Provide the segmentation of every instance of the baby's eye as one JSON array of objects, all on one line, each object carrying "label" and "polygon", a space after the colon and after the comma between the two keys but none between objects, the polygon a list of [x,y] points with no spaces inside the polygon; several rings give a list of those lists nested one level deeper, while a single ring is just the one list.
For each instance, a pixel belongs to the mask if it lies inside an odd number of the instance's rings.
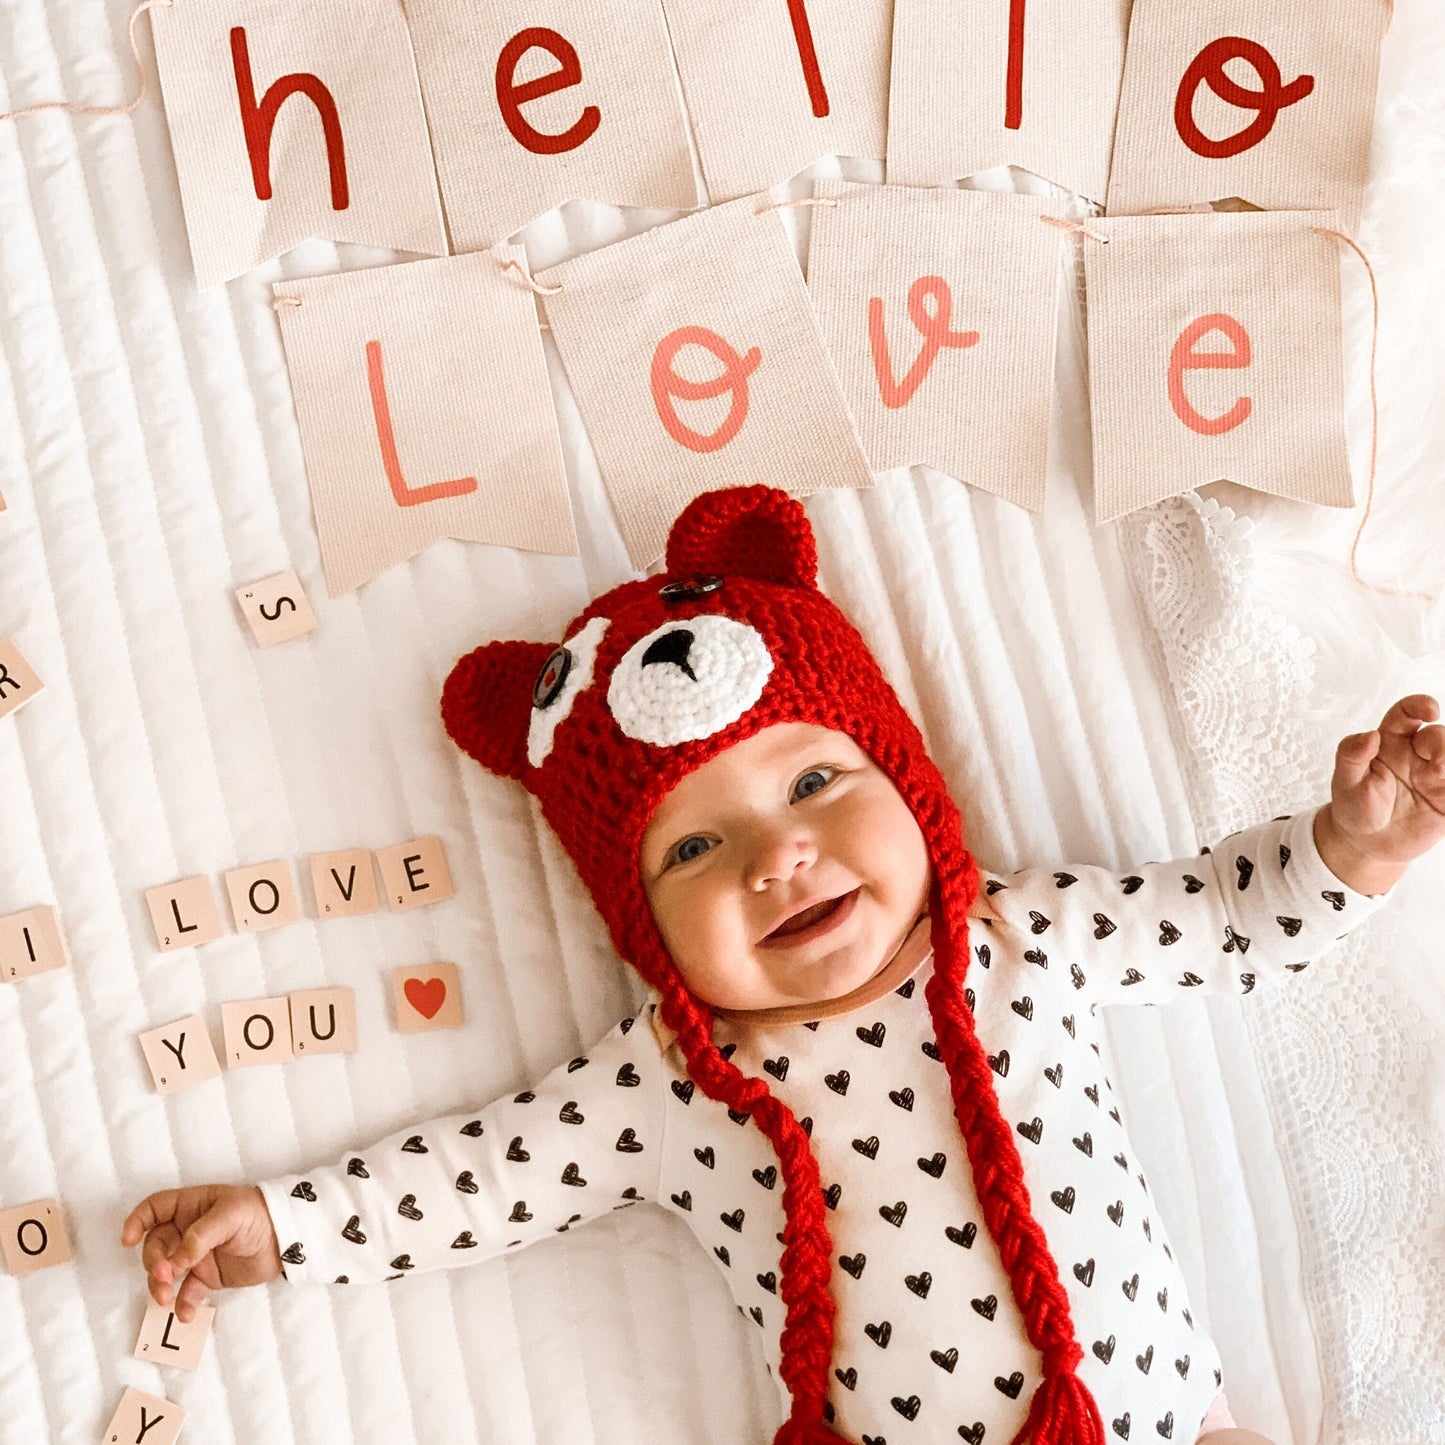
[{"label": "baby's eye", "polygon": [[818,792],[828,785],[839,770],[830,767],[809,770],[794,783],[793,794],[795,798],[805,798]]},{"label": "baby's eye", "polygon": [[700,835],[693,835],[683,840],[676,845],[673,851],[674,860],[682,864],[693,860],[703,855],[711,846],[709,839]]}]

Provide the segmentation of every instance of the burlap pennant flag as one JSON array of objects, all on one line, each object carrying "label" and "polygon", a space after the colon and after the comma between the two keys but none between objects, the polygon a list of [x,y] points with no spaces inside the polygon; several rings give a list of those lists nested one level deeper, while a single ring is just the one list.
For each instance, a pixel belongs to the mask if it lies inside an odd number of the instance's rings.
[{"label": "burlap pennant flag", "polygon": [[891,7],[887,0],[813,0],[783,4],[773,0],[663,0],[710,201],[717,203],[769,188],[827,153],[883,160],[886,144]]},{"label": "burlap pennant flag", "polygon": [[[410,558],[438,538],[451,537],[549,553],[575,554],[577,547],[532,293],[503,271],[491,253],[281,282],[274,286],[328,590],[334,596],[354,589],[394,563]],[[501,246],[497,257],[526,264],[522,247]]]},{"label": "burlap pennant flag", "polygon": [[690,209],[699,204],[687,126],[659,0],[580,0],[546,7],[510,0],[410,0],[407,7],[453,247],[458,251],[485,249],[556,205],[577,196],[626,206]]},{"label": "burlap pennant flag", "polygon": [[1332,212],[1257,212],[1096,219],[1088,227],[1107,241],[1084,237],[1096,517],[1099,523],[1220,479],[1299,501],[1342,507],[1354,504],[1345,438],[1339,242],[1330,232],[1340,224]]},{"label": "burlap pennant flag", "polygon": [[393,0],[349,0],[345,6],[306,5],[296,0],[183,0],[151,11],[157,59],[196,276],[201,286],[227,281],[311,236],[438,255],[448,250],[411,46],[401,7]]},{"label": "burlap pennant flag", "polygon": [[1274,0],[1242,9],[1236,0],[1135,0],[1108,197],[1110,214],[1128,214],[1238,197],[1263,209],[1337,209],[1351,231],[1358,223],[1367,173],[1381,45],[1390,18],[1389,0],[1321,4],[1316,0]]},{"label": "burlap pennant flag", "polygon": [[802,496],[824,488],[869,487],[873,480],[821,337],[790,239],[776,209],[759,212],[765,198],[754,196],[709,209],[575,258],[537,275],[538,283],[562,288],[545,297],[546,312],[633,564],[642,569],[661,556],[671,521],[688,501],[704,490],[731,484],[768,483]]},{"label": "burlap pennant flag", "polygon": [[1042,511],[1055,349],[1061,232],[1040,219],[1052,208],[1044,198],[957,189],[859,185],[824,179],[814,187],[821,204],[813,209],[807,277],[819,323],[873,471],[921,462],[1034,511]]},{"label": "burlap pennant flag", "polygon": [[1096,201],[1103,201],[1107,185],[1110,147],[1123,69],[1129,0],[1026,0],[1001,0],[960,13],[959,7],[932,0],[895,0],[886,179],[894,184],[946,184],[1003,163],[1025,169]]}]

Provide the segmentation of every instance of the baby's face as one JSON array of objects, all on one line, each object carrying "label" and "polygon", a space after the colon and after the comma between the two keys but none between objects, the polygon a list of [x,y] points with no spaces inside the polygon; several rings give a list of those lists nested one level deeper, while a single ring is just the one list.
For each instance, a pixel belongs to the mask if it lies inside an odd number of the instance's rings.
[{"label": "baby's face", "polygon": [[691,772],[665,797],[643,835],[640,864],[646,894],[671,957],[694,994],[708,1004],[729,1009],[760,1009],[837,998],[862,985],[890,959],[925,909],[930,878],[926,843],[908,807],[887,776],[843,733],[810,724],[788,723],[767,727]]}]

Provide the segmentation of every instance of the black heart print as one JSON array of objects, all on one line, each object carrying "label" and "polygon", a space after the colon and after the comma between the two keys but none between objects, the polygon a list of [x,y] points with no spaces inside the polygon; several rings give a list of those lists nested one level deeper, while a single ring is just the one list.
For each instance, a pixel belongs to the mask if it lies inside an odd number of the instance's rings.
[{"label": "black heart print", "polygon": [[292,1197],[300,1198],[312,1202],[316,1202],[316,1195],[312,1186],[309,1181],[300,1181],[291,1192]]},{"label": "black heart print", "polygon": [[483,1126],[480,1120],[473,1120],[461,1128],[459,1132],[463,1135],[471,1137],[480,1137],[483,1132]]},{"label": "black heart print", "polygon": [[404,1217],[413,1220],[423,1219],[423,1214],[415,1205],[415,1194],[406,1194],[398,1204],[398,1213]]},{"label": "black heart print", "polygon": [[359,1228],[360,1219],[359,1215],[352,1214],[341,1232],[344,1238],[359,1245],[366,1243],[367,1236]]}]

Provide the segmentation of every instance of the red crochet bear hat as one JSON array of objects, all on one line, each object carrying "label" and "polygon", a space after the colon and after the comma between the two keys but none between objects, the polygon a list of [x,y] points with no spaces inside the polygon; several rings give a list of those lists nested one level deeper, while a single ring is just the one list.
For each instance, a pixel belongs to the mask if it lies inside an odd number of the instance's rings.
[{"label": "red crochet bear hat", "polygon": [[987,1226],[997,1241],[1032,1343],[1041,1352],[1043,1379],[1014,1445],[1104,1445],[1100,1411],[1075,1371],[1082,1357],[1055,1262],[1032,1212],[1012,1129],[1003,1118],[965,996],[968,912],[977,890],[977,868],[964,846],[959,814],[914,725],[856,629],[817,588],[815,541],[800,503],[778,490],[750,485],[702,494],[686,507],[671,529],[664,575],[625,583],[596,599],[565,631],[563,644],[495,641],[459,660],[443,687],[442,717],[450,737],[491,772],[517,779],[536,797],[588,888],[619,952],[660,995],[659,1014],[676,1035],[692,1079],[705,1094],[753,1120],[776,1149],[785,1181],[780,1293],[787,1309],[780,1370],[794,1403],[773,1445],[822,1445],[842,1439],[826,1426],[835,1306],[829,1287],[832,1253],[820,1176],[808,1135],[763,1079],[745,1076],[713,1044],[713,1013],[687,987],[665,948],[644,893],[639,864],[641,836],[660,801],[680,779],[726,748],[775,723],[806,721],[849,735],[892,780],[920,826],[932,863],[931,928],[935,967],[925,992]]}]

